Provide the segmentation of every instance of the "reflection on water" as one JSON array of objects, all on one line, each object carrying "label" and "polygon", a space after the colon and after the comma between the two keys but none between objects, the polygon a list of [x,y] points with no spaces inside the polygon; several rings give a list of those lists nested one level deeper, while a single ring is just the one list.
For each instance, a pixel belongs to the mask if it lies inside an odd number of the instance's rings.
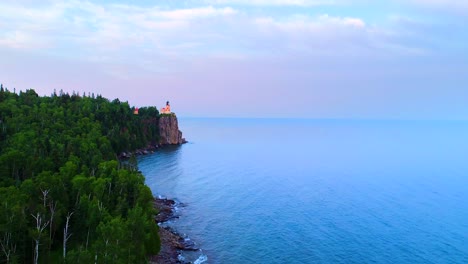
[{"label": "reflection on water", "polygon": [[164,193],[175,193],[177,186],[178,178],[184,174],[183,168],[179,165],[182,153],[180,146],[166,146],[159,149],[153,154],[145,156],[141,156],[138,161],[140,170],[142,171],[146,179],[146,183],[153,191],[154,195],[160,195],[161,193],[157,192],[157,185],[164,185]]},{"label": "reflection on water", "polygon": [[468,263],[468,190],[468,122],[305,120],[257,119],[180,119],[180,126],[190,143],[179,147],[165,148],[139,160],[139,166],[154,193],[177,199],[188,206],[180,208],[182,216],[174,225],[180,232],[186,233],[204,249],[212,263]]}]

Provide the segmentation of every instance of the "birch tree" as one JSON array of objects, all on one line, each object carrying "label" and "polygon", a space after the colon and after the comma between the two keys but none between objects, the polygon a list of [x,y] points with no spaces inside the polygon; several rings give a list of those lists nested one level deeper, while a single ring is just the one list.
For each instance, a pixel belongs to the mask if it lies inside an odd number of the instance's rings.
[{"label": "birch tree", "polygon": [[41,189],[42,196],[41,200],[43,201],[43,207],[46,208],[47,197],[50,191],[49,189],[43,190]]},{"label": "birch tree", "polygon": [[16,252],[16,244],[12,238],[12,233],[10,232],[5,232],[3,237],[0,240],[0,245],[3,253],[6,257],[6,263],[10,263],[11,256]]},{"label": "birch tree", "polygon": [[70,219],[73,214],[73,212],[70,213],[69,212],[66,218],[66,224],[64,228],[63,245],[63,258],[65,259],[66,257],[67,243],[72,234],[70,233],[69,232],[69,223]]},{"label": "birch tree", "polygon": [[[14,262],[13,258],[16,253],[17,255],[17,245],[18,241],[21,241],[21,233],[25,226],[24,209],[24,202],[20,193],[16,187],[9,187],[7,188],[0,188],[0,256],[4,255],[5,257],[6,263]],[[0,262],[3,263],[3,259],[0,259]]]},{"label": "birch tree", "polygon": [[39,212],[35,215],[31,215],[36,221],[36,226],[32,235],[33,239],[35,243],[34,254],[34,264],[38,264],[39,252],[39,247],[42,234],[44,230],[47,226],[49,223],[49,221],[45,222],[44,224],[43,219]]}]

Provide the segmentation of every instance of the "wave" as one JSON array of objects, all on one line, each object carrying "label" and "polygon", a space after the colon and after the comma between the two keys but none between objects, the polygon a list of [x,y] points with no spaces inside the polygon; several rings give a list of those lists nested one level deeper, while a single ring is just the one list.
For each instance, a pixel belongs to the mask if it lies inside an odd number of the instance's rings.
[{"label": "wave", "polygon": [[185,257],[181,254],[179,254],[178,257],[178,261],[182,262],[180,263],[185,263]]},{"label": "wave", "polygon": [[204,263],[208,261],[208,256],[204,254],[202,250],[199,250],[197,255],[196,252],[182,251],[178,256],[178,261],[180,261],[182,263],[187,263],[200,264]]},{"label": "wave", "polygon": [[195,261],[194,264],[200,264],[205,262],[208,261],[208,257],[205,255],[204,254],[200,255]]}]

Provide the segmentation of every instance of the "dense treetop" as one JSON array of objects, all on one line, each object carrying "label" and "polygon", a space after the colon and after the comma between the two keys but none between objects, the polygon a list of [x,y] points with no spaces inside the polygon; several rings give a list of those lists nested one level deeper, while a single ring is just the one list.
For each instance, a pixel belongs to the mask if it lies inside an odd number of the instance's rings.
[{"label": "dense treetop", "polygon": [[144,178],[136,169],[136,159],[131,159],[129,163],[117,160],[117,153],[134,150],[158,142],[157,118],[159,114],[156,107],[139,108],[139,115],[134,115],[133,110],[127,102],[121,102],[117,99],[111,101],[101,96],[61,93],[40,97],[33,89],[16,94],[0,85],[0,263],[95,263],[145,263],[149,255],[157,253],[159,249],[159,240],[153,218],[154,213],[152,192],[144,183]]}]

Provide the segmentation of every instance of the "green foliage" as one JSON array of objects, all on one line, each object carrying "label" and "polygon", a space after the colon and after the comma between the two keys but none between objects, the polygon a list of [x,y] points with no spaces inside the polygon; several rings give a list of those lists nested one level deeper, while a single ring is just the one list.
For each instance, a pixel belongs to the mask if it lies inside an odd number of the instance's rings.
[{"label": "green foliage", "polygon": [[175,116],[175,113],[164,113],[160,114],[161,117],[165,116],[170,117],[171,116]]},{"label": "green foliage", "polygon": [[[89,97],[55,91],[50,97],[40,97],[33,89],[15,94],[0,85],[0,242],[6,247],[0,247],[0,263],[31,263],[36,255],[35,245],[39,244],[38,253],[39,263],[93,263],[97,257],[97,263],[146,263],[148,255],[158,253],[160,246],[158,228],[153,219],[152,193],[144,183],[144,178],[137,170],[135,157],[127,164],[122,164],[117,158],[118,153],[144,147],[159,141],[157,122],[159,115],[156,107],[141,108],[137,116],[127,102],[111,101],[98,95]],[[66,256],[63,260],[63,241],[67,216],[69,216],[69,229]]]}]

